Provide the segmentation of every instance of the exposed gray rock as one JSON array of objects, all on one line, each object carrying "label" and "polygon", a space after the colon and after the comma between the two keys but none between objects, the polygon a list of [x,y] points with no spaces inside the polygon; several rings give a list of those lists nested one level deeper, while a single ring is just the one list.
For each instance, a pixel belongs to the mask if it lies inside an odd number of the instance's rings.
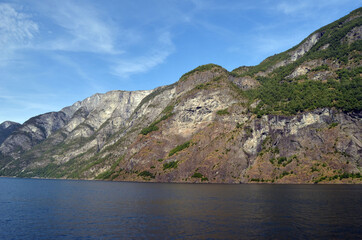
[{"label": "exposed gray rock", "polygon": [[27,121],[7,138],[0,146],[0,152],[4,155],[10,155],[13,157],[17,158],[20,152],[28,150],[33,146],[37,144],[47,138],[52,133],[63,127],[68,120],[68,118],[65,113],[61,112],[52,112],[37,116],[32,118]]},{"label": "exposed gray rock", "polygon": [[323,35],[323,33],[321,32],[317,32],[309,37],[305,42],[301,44],[298,48],[293,51],[289,53],[290,57],[289,61],[292,62],[293,62],[300,58],[308,52],[318,41]]},{"label": "exposed gray rock", "polygon": [[335,79],[336,77],[334,73],[330,71],[321,71],[311,74],[310,78],[314,80],[318,80],[323,81],[330,79]]},{"label": "exposed gray rock", "polygon": [[101,125],[113,115],[114,119],[112,123],[118,126],[122,121],[128,118],[144,96],[148,95],[152,91],[137,91],[133,92],[117,91],[112,91],[104,94],[96,94],[61,110],[62,111],[43,114],[32,118],[27,121],[5,140],[0,146],[0,152],[4,155],[10,155],[15,158],[18,158],[21,152],[26,151],[48,138],[53,133],[59,130],[64,134],[68,136],[65,141],[82,137],[88,137],[98,130]]},{"label": "exposed gray rock", "polygon": [[346,43],[350,44],[354,42],[362,39],[362,26],[356,26],[350,31],[349,31],[345,37],[341,39],[341,43]]},{"label": "exposed gray rock", "polygon": [[362,16],[361,14],[356,14],[354,15],[349,17],[341,24],[345,24],[349,22],[354,20],[355,19],[356,19]]},{"label": "exposed gray rock", "polygon": [[[261,149],[263,141],[267,135],[271,135],[275,142],[272,144],[279,148],[282,156],[289,156],[297,154],[301,151],[301,147],[307,145],[311,146],[322,147],[327,141],[327,135],[319,134],[317,130],[327,129],[332,123],[336,123],[341,132],[332,139],[335,141],[335,151],[343,153],[350,157],[355,164],[354,166],[359,166],[362,149],[361,135],[362,119],[358,117],[329,109],[319,109],[311,112],[300,114],[296,116],[287,117],[279,116],[266,116],[251,123],[252,135],[243,145],[245,152],[255,156]],[[347,140],[338,139],[338,136],[346,137]],[[320,149],[315,149],[316,153],[324,152]]]},{"label": "exposed gray rock", "polygon": [[251,89],[255,88],[261,84],[256,80],[252,78],[249,76],[241,77],[237,77],[229,76],[229,80],[239,87],[244,90]]},{"label": "exposed gray rock", "polygon": [[307,74],[311,69],[311,67],[310,66],[300,65],[302,66],[298,66],[291,74],[286,77],[290,79],[292,78],[294,78]]},{"label": "exposed gray rock", "polygon": [[14,122],[10,121],[6,121],[0,124],[0,144],[10,135],[21,126],[21,124]]},{"label": "exposed gray rock", "polygon": [[320,47],[319,50],[325,50],[330,46],[329,42],[328,44],[326,44]]},{"label": "exposed gray rock", "polygon": [[309,37],[294,50],[293,50],[287,53],[290,57],[285,60],[281,61],[277,63],[265,72],[269,73],[280,67],[285,66],[293,62],[294,62],[306,54],[318,41],[323,35],[325,33],[321,32],[316,32],[318,33],[315,33]]}]

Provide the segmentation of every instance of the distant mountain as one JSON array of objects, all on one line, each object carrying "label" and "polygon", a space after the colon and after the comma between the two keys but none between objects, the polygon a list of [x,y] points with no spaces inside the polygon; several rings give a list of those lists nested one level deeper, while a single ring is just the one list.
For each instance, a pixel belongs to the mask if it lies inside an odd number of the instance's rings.
[{"label": "distant mountain", "polygon": [[0,124],[0,144],[2,144],[5,139],[9,136],[16,130],[21,126],[21,124],[14,122],[8,121],[6,121]]},{"label": "distant mountain", "polygon": [[96,94],[60,111],[36,116],[5,134],[0,130],[4,140],[0,141],[0,175],[7,176],[88,179],[102,179],[120,181],[184,182],[233,183],[257,182],[280,183],[362,183],[361,173],[362,133],[361,113],[362,107],[362,7],[346,16],[314,32],[299,44],[291,49],[268,58],[256,66],[238,68],[230,72],[214,64],[203,65],[183,75],[178,82],[149,91],[114,91],[103,94]]}]

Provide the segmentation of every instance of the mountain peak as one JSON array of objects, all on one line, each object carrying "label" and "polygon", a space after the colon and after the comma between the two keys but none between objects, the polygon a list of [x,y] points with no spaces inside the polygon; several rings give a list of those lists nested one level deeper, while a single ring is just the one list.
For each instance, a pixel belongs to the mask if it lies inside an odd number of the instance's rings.
[{"label": "mountain peak", "polygon": [[4,121],[4,122],[0,124],[0,144],[1,146],[2,142],[16,130],[22,125],[20,124],[15,122],[9,121]]}]

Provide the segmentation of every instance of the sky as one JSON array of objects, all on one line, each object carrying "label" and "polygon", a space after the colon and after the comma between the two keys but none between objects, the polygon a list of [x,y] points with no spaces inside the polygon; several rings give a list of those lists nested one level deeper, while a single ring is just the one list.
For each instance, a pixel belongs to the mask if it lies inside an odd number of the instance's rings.
[{"label": "sky", "polygon": [[18,0],[0,1],[0,123],[6,120],[22,123],[31,117],[48,112],[59,110],[96,93],[103,93],[113,90],[147,90],[176,82],[185,73],[201,65],[211,63],[217,64],[230,71],[240,66],[256,65],[267,57],[291,48],[319,28],[342,17],[362,5],[362,0],[227,0],[109,0],[105,1],[87,0],[34,0],[28,1]]}]

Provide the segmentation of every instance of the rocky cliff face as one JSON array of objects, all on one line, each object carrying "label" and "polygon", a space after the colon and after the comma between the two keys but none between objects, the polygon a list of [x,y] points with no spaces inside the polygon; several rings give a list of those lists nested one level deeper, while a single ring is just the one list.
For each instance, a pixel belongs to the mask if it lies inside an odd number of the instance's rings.
[{"label": "rocky cliff face", "polygon": [[48,113],[32,118],[27,121],[15,132],[8,137],[0,146],[0,150],[3,155],[10,155],[14,157],[18,156],[18,153],[28,150],[32,147],[40,142],[46,138],[52,133],[60,128],[64,126],[67,120],[67,116],[62,112],[55,113]]},{"label": "rocky cliff face", "polygon": [[[73,142],[77,142],[90,137],[94,138],[95,133],[111,134],[113,130],[111,130],[105,133],[107,127],[112,129],[120,127],[124,120],[128,118],[139,103],[150,91],[138,91],[134,92],[116,91],[112,91],[105,94],[96,94],[80,102],[78,102],[57,112],[48,113],[31,118],[10,135],[6,139],[0,146],[0,153],[7,158],[8,162],[10,158],[15,165],[10,164],[4,170],[8,173],[11,169],[15,169],[19,170],[19,166],[46,165],[49,160],[44,162],[40,161],[35,163],[29,160],[36,159],[45,159],[49,157],[63,163],[79,153],[87,150],[97,144],[95,141],[79,149],[77,144],[72,145]],[[50,153],[65,145],[69,146],[69,150],[60,156]],[[100,139],[99,144],[103,144]],[[105,128],[101,131],[100,127]]]},{"label": "rocky cliff face", "polygon": [[[360,8],[349,15],[313,33],[297,46],[285,52],[267,59],[255,67],[241,67],[231,72],[212,64],[201,66],[183,75],[178,82],[149,91],[113,91],[103,94],[96,94],[59,111],[34,117],[21,125],[2,124],[0,147],[0,174],[8,176],[101,179],[124,181],[239,183],[250,182],[289,183],[361,183],[361,155],[362,151],[361,132],[361,100],[359,96],[361,89],[361,52],[360,27],[362,23]],[[270,100],[282,91],[287,95]],[[326,93],[320,104],[316,99]]]},{"label": "rocky cliff face", "polygon": [[16,130],[21,126],[21,124],[9,121],[6,121],[0,124],[0,144],[9,136]]}]

